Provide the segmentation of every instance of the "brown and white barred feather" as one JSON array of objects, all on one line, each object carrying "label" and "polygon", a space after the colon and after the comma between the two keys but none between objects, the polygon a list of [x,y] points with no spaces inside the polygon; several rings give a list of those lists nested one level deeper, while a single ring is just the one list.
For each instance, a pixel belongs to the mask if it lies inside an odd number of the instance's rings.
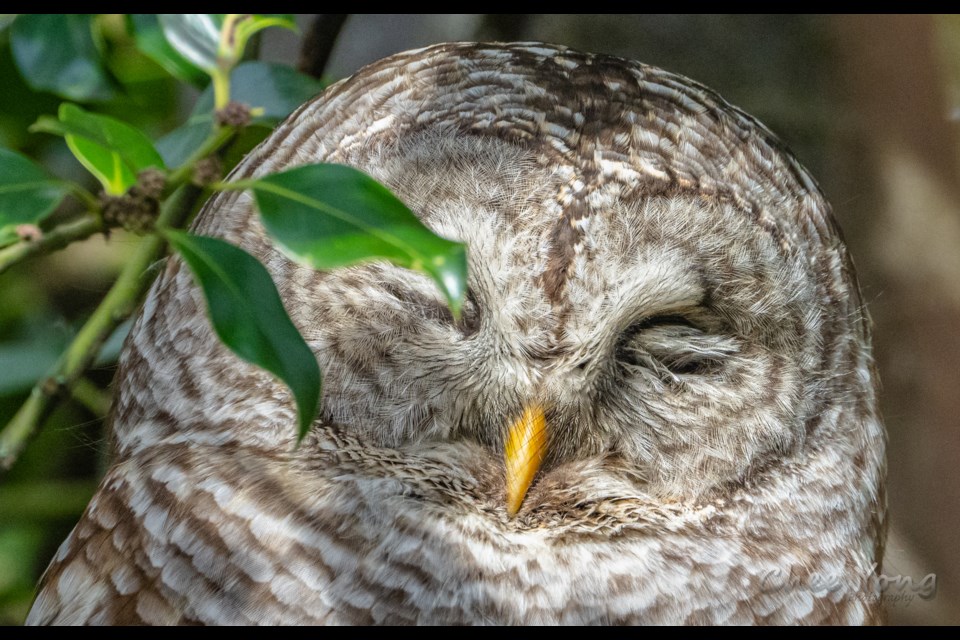
[{"label": "brown and white barred feather", "polygon": [[[869,328],[851,263],[828,205],[811,177],[764,127],[699,84],[648,65],[541,44],[443,44],[396,55],[366,67],[299,109],[241,164],[234,177],[259,175],[318,160],[351,164],[387,183],[434,231],[469,243],[470,292],[462,320],[454,323],[434,286],[421,275],[378,262],[322,274],[292,263],[270,245],[245,194],[220,193],[202,211],[195,230],[237,242],[268,265],[292,318],[318,356],[324,373],[323,412],[304,444],[294,451],[295,409],[286,389],[270,375],[238,360],[219,343],[209,327],[202,298],[179,259],[172,259],[153,287],[122,354],[114,419],[116,462],[45,575],[27,623],[872,623],[881,620],[877,580],[884,534],[884,432],[877,413]],[[504,508],[504,426],[531,402],[545,406],[551,434],[549,458],[515,518]]]}]

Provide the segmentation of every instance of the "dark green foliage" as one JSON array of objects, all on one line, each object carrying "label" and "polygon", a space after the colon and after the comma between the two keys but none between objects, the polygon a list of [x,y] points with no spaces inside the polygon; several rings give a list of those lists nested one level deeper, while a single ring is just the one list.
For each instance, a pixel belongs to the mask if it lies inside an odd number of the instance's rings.
[{"label": "dark green foliage", "polygon": [[79,101],[104,101],[116,96],[117,84],[100,62],[100,53],[94,38],[92,14],[29,14],[19,16],[11,25],[11,43],[14,56],[24,78],[30,86],[37,90],[49,91],[66,98]]},{"label": "dark green foliage", "polygon": [[50,177],[47,173],[28,159],[17,153],[0,147],[0,247],[15,241],[17,237],[15,230],[17,225],[38,223],[44,218],[62,201],[68,190],[64,182]]},{"label": "dark green foliage", "polygon": [[[94,489],[92,478],[107,462],[103,426],[113,365],[131,322],[127,318],[157,272],[152,268],[166,243],[190,268],[207,301],[210,320],[222,342],[243,359],[269,371],[290,388],[298,418],[290,424],[291,447],[307,433],[319,409],[321,382],[317,359],[288,316],[268,271],[252,255],[222,240],[192,235],[183,230],[208,193],[190,184],[199,165],[211,172],[216,189],[252,189],[266,228],[284,252],[302,263],[325,269],[381,258],[422,272],[434,279],[456,316],[465,293],[466,247],[433,234],[388,190],[360,171],[337,165],[311,165],[237,184],[216,184],[217,170],[228,173],[240,157],[297,107],[321,91],[323,84],[287,66],[244,59],[248,41],[261,30],[273,26],[295,29],[292,16],[229,14],[153,15],[40,15],[0,16],[0,73],[8,103],[0,112],[0,154],[0,408],[0,528],[0,623],[20,623],[30,602],[34,582]],[[52,259],[41,265],[32,260],[142,214],[150,216],[147,224],[132,225],[144,238],[114,232],[94,255],[104,263],[89,281],[90,262],[73,266],[79,252],[58,253],[60,276],[44,280]],[[202,90],[186,122],[177,113],[177,81]],[[230,124],[216,114],[243,111],[248,107],[250,123]],[[97,302],[90,293],[111,291]],[[73,101],[58,104],[53,96]]]},{"label": "dark green foliage", "polygon": [[120,195],[137,182],[137,174],[148,168],[164,168],[164,162],[150,140],[144,133],[129,125],[114,118],[88,112],[75,104],[63,103],[59,110],[59,119],[41,117],[31,129],[64,136],[73,155],[100,181],[107,194]]},{"label": "dark green foliage", "polygon": [[434,280],[444,295],[455,316],[459,314],[465,292],[467,266],[465,246],[435,235],[390,191],[362,172],[344,165],[324,164],[304,166],[236,184],[253,191],[265,228],[286,253],[301,262],[318,269],[330,269],[373,259],[386,259],[398,265],[426,273]]},{"label": "dark green foliage", "polygon": [[317,412],[320,388],[320,371],[315,357],[287,315],[275,286],[264,266],[247,252],[222,240],[168,230],[162,233],[187,263],[204,293],[212,325],[223,343],[243,359],[269,371],[284,381],[294,394],[299,414],[299,438],[306,434]]}]

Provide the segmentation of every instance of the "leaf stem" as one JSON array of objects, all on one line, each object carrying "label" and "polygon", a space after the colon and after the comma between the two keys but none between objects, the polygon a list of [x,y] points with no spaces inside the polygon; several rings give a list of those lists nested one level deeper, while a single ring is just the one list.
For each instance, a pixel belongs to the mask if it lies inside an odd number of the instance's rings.
[{"label": "leaf stem", "polygon": [[90,212],[98,212],[102,206],[98,200],[90,191],[79,184],[68,180],[67,184],[72,195],[73,195],[85,205]]},{"label": "leaf stem", "polygon": [[[104,343],[117,326],[133,313],[153,279],[148,268],[166,252],[167,243],[159,234],[155,233],[144,238],[108,293],[81,329],[51,371],[34,386],[26,401],[0,433],[0,472],[10,469],[24,448],[65,395],[71,395],[79,382],[83,394],[82,376],[93,363]],[[203,190],[190,182],[197,161],[223,149],[236,135],[236,127],[224,126],[214,131],[181,166],[168,176],[160,213],[156,221],[156,228],[182,228],[193,210]],[[105,228],[100,215],[91,214],[78,221],[62,225],[45,234],[37,241],[19,243],[0,251],[0,273],[28,256],[61,248],[74,241],[85,238]],[[80,198],[86,200],[76,188],[71,188]]]},{"label": "leaf stem", "polygon": [[238,59],[239,54],[236,50],[236,27],[239,22],[247,18],[246,14],[227,14],[221,28],[215,67],[211,71],[211,76],[214,89],[214,110],[220,110],[228,105],[230,97],[230,74]]},{"label": "leaf stem", "polygon": [[42,253],[49,253],[63,248],[75,241],[81,240],[104,230],[104,225],[100,215],[90,214],[77,220],[60,225],[42,235],[38,240],[22,241],[0,250],[0,273],[4,272],[12,266],[32,256]]},{"label": "leaf stem", "polygon": [[[47,232],[39,240],[21,241],[0,250],[0,274],[19,262],[35,255],[49,253],[63,248],[75,241],[82,240],[106,229],[100,215],[92,212],[78,220],[62,224]],[[189,156],[185,162],[168,176],[164,195],[168,195],[191,180],[195,164],[200,160],[218,151],[228,143],[236,134],[236,128],[231,126],[223,126],[212,132],[196,150]],[[90,192],[75,183],[67,183],[72,193],[85,203],[93,211],[99,211],[100,204]]]},{"label": "leaf stem", "polygon": [[224,67],[231,68],[236,60],[237,55],[236,48],[236,36],[237,24],[250,16],[246,14],[227,14],[223,22],[221,29],[217,55],[218,59],[224,61]]},{"label": "leaf stem", "polygon": [[[28,398],[0,434],[0,471],[10,469],[28,442],[32,438],[63,396],[73,388],[84,373],[92,364],[102,345],[117,326],[132,314],[153,278],[143,277],[150,265],[165,253],[166,243],[157,233],[144,238],[104,299],[86,322],[52,370],[34,386]],[[187,184],[165,201],[157,222],[157,227],[179,227],[193,208],[202,190],[198,187]]]},{"label": "leaf stem", "polygon": [[211,75],[214,92],[214,109],[218,110],[222,109],[229,103],[230,74],[229,70],[218,66],[211,71]]},{"label": "leaf stem", "polygon": [[238,130],[232,126],[222,126],[211,133],[207,138],[177,169],[170,173],[167,179],[167,190],[172,191],[191,180],[194,168],[198,161],[218,151],[233,138]]},{"label": "leaf stem", "polygon": [[111,403],[111,398],[109,394],[98,387],[86,377],[80,377],[71,390],[71,394],[74,399],[96,416],[101,418],[106,417],[109,411]]}]

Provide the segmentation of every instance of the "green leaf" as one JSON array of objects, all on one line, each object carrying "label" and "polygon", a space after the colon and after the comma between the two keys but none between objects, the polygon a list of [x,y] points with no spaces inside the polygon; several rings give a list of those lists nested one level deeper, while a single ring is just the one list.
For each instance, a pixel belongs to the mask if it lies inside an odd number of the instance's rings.
[{"label": "green leaf", "polygon": [[240,64],[234,70],[231,76],[231,99],[238,102],[245,103],[254,108],[264,109],[264,113],[257,117],[256,121],[267,121],[271,124],[276,124],[308,100],[321,92],[325,85],[316,79],[301,73],[289,66],[275,63],[254,61]]},{"label": "green leaf", "polygon": [[[257,61],[242,63],[233,69],[231,76],[231,99],[264,110],[252,122],[273,126],[302,104],[322,91],[324,84],[286,65]],[[183,163],[213,130],[213,88],[208,86],[198,99],[187,122],[157,141],[157,147],[168,167],[176,167]]]},{"label": "green leaf", "polygon": [[118,325],[117,327],[105,342],[99,352],[94,363],[94,367],[106,366],[117,362],[124,343],[132,327],[133,321],[131,318]]},{"label": "green leaf", "polygon": [[459,315],[466,289],[467,263],[465,245],[436,236],[398,199],[386,188],[362,172],[348,166],[333,164],[315,164],[300,167],[254,180],[239,181],[230,186],[252,189],[267,231],[290,257],[315,268],[328,269],[382,257],[396,264],[426,273],[438,284],[455,316]]},{"label": "green leaf", "polygon": [[158,14],[158,20],[166,39],[173,48],[189,62],[208,73],[217,67],[217,57],[222,17],[211,14]]},{"label": "green leaf", "polygon": [[63,350],[68,344],[66,335],[49,324],[37,328],[29,335],[0,344],[0,362],[4,363],[0,370],[0,396],[27,391],[43,376],[50,370],[60,357]]},{"label": "green leaf", "polygon": [[[208,113],[192,116],[185,124],[158,140],[156,146],[168,167],[180,167],[212,132],[212,115]],[[243,128],[230,145],[222,159],[224,166],[231,167],[237,164],[273,131],[272,127],[261,124],[255,119],[253,124]]]},{"label": "green leaf", "polygon": [[[64,325],[63,319],[42,314],[33,315],[26,329],[13,336],[6,336],[4,341],[0,342],[0,386],[0,397],[26,392],[43,376],[49,372],[60,358],[76,332],[77,327],[70,328]],[[95,360],[94,367],[104,367],[117,363],[123,343],[133,324],[133,320],[128,320],[117,327],[101,348]]]},{"label": "green leaf", "polygon": [[213,131],[213,115],[212,111],[193,113],[184,124],[157,140],[156,147],[168,167],[180,167]]},{"label": "green leaf", "polygon": [[181,231],[164,230],[163,235],[187,262],[205,296],[212,324],[221,341],[241,358],[275,374],[291,389],[297,405],[299,417],[299,440],[307,433],[317,413],[320,395],[320,372],[316,358],[286,313],[272,279],[264,266],[255,258],[243,250],[220,239],[192,235]]},{"label": "green leaf", "polygon": [[243,55],[247,43],[250,37],[261,30],[271,27],[282,27],[295,32],[298,30],[292,15],[247,15],[235,22],[233,38],[227,38],[228,42],[233,41],[232,57],[239,60]]},{"label": "green leaf", "polygon": [[116,94],[116,83],[100,62],[100,55],[93,37],[92,26],[93,16],[86,14],[22,14],[11,25],[11,48],[18,67],[26,82],[35,90],[52,92],[69,99],[80,101],[107,101]]},{"label": "green leaf", "polygon": [[207,74],[184,57],[169,43],[165,36],[157,15],[153,14],[131,14],[128,19],[131,25],[137,47],[141,52],[158,64],[174,77],[196,84],[202,84],[208,80]]},{"label": "green leaf", "polygon": [[20,14],[0,14],[0,31],[1,31],[10,25],[16,18]]},{"label": "green leaf", "polygon": [[59,107],[59,121],[49,117],[41,117],[30,130],[65,136],[68,146],[80,162],[100,181],[107,193],[114,195],[120,195],[136,182],[137,173],[149,167],[166,168],[162,158],[146,135],[129,125],[111,117],[88,112],[73,104],[65,103]]},{"label": "green leaf", "polygon": [[63,182],[50,177],[39,167],[25,157],[15,152],[0,148],[0,246],[8,244],[16,239],[15,227],[21,224],[37,224],[57,207],[68,192],[68,186]]}]

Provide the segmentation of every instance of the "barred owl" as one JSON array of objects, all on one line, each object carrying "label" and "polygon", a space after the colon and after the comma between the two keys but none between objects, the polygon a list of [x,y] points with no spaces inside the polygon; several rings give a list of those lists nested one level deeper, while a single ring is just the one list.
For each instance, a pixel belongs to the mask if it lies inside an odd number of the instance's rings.
[{"label": "barred owl", "polygon": [[469,246],[469,290],[462,317],[454,320],[431,280],[380,261],[322,273],[291,262],[268,242],[247,194],[221,193],[204,208],[194,230],[239,244],[266,263],[296,324],[325,372],[321,415],[297,449],[294,402],[282,383],[225,351],[208,325],[202,295],[179,259],[170,259],[143,306],[120,361],[113,426],[117,459],[43,578],[29,623],[868,623],[880,621],[878,576],[884,538],[884,433],[877,411],[869,325],[849,256],[829,206],[811,176],[764,126],[690,79],[632,61],[535,43],[439,45],[386,58],[334,85],[290,116],[234,173],[239,178],[322,160],[361,168],[388,186],[434,231]]}]

